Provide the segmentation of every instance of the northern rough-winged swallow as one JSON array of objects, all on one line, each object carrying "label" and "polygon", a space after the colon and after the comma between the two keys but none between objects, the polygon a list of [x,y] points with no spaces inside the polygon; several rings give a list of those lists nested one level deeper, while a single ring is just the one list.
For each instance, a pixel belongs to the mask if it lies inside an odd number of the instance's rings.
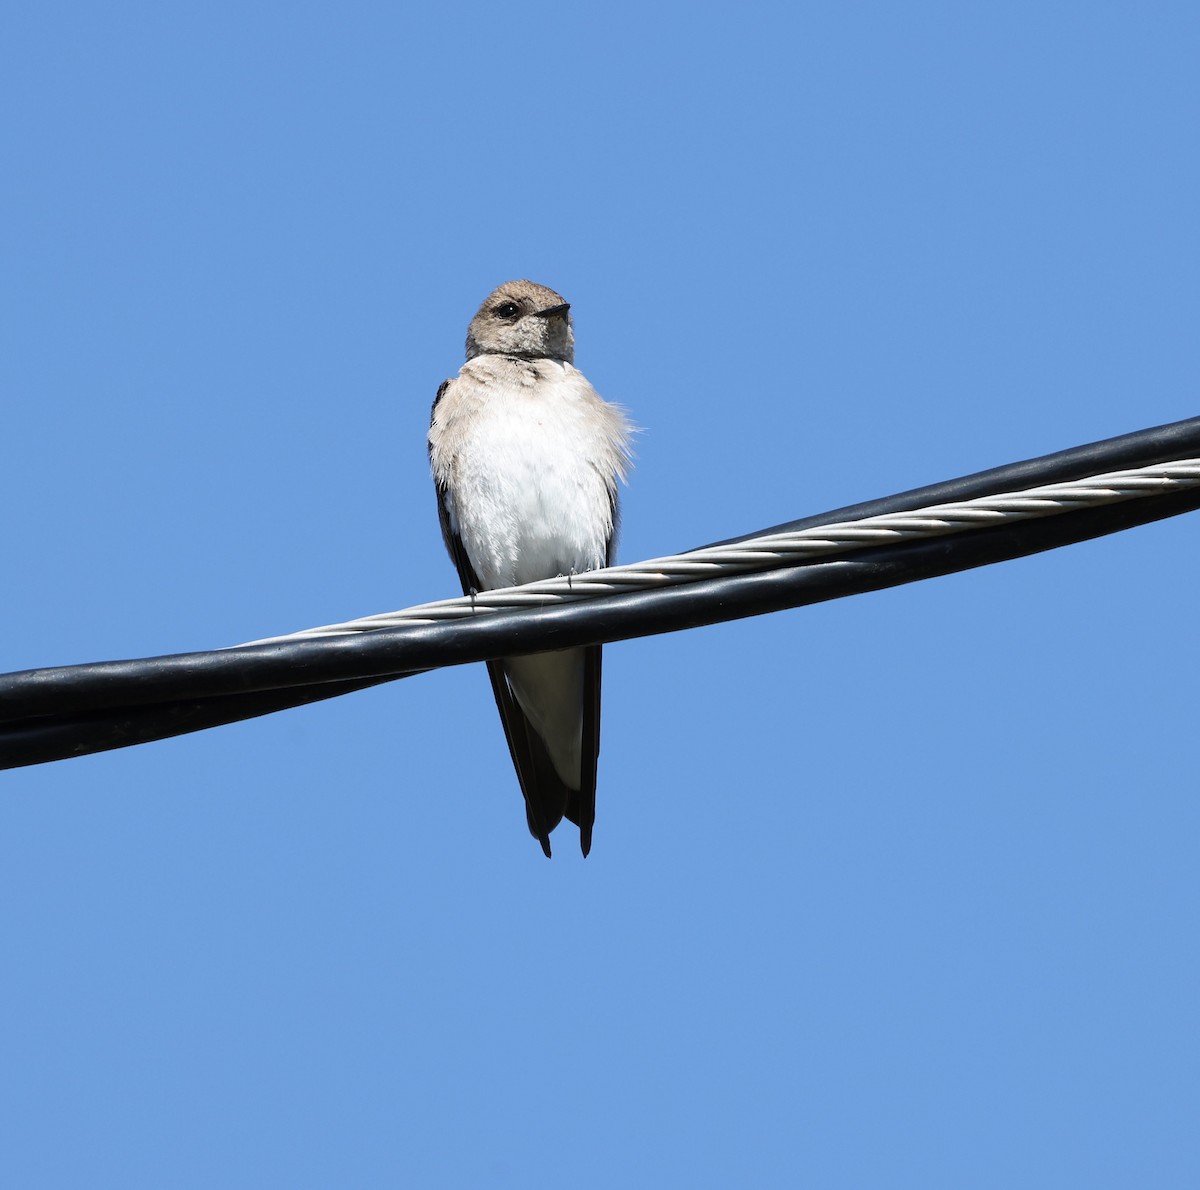
[{"label": "northern rough-winged swallow", "polygon": [[[631,428],[622,411],[601,398],[574,365],[574,339],[568,303],[555,291],[522,279],[501,285],[485,300],[467,329],[466,362],[456,378],[443,382],[434,401],[428,443],[443,536],[466,594],[599,569],[613,562],[618,515],[617,482],[626,476]],[[600,720],[601,650],[600,645],[488,662],[488,671],[526,807],[529,829],[550,857],[549,835],[564,816],[579,826],[582,854],[589,854],[593,829]]]}]

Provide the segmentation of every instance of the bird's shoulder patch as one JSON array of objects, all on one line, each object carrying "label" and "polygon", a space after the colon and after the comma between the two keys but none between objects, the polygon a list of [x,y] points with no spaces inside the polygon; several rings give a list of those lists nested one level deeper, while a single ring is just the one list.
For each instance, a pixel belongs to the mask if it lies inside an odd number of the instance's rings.
[{"label": "bird's shoulder patch", "polygon": [[447,379],[442,381],[437,390],[431,409],[431,425],[435,416],[438,405],[446,393],[451,383],[451,379]]}]

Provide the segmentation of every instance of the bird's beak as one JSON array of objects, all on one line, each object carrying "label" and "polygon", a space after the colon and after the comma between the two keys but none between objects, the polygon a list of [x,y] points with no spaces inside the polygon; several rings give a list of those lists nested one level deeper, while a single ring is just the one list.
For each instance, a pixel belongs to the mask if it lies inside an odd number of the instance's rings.
[{"label": "bird's beak", "polygon": [[566,315],[570,308],[570,304],[566,302],[541,310],[535,312],[537,317],[548,318],[560,315]]}]

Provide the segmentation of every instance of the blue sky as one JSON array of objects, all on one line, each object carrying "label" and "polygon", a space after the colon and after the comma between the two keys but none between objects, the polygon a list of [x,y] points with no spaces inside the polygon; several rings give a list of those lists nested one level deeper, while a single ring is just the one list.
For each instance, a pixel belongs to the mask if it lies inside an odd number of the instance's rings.
[{"label": "blue sky", "polygon": [[[1192,516],[1004,566],[765,618],[609,648],[596,843],[586,863],[562,834],[550,863],[530,837],[483,671],[438,672],[325,704],[174,741],[0,775],[0,1141],[7,1184],[29,1187],[490,1186],[1193,1187],[1200,1176],[1195,613],[1198,521]],[[1193,3],[703,7],[11,4],[0,21],[0,354],[3,670],[216,647],[458,593],[438,532],[423,440],[435,387],[459,367],[466,321],[493,285],[526,275],[573,302],[580,368],[644,428],[624,509],[623,560],[659,555],[848,503],[1198,413],[1200,14]]]}]

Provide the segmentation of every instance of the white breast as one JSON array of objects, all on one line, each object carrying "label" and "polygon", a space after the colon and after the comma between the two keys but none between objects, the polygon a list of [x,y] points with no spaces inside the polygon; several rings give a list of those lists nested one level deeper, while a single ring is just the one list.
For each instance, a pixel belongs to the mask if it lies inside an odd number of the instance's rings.
[{"label": "white breast", "polygon": [[441,435],[435,417],[434,468],[445,475],[452,526],[458,533],[483,588],[489,589],[599,568],[605,564],[608,541],[613,531],[612,500],[617,478],[625,466],[627,429],[619,410],[601,400],[582,375],[570,365],[548,360],[525,364],[485,356],[469,362],[443,399]]}]

